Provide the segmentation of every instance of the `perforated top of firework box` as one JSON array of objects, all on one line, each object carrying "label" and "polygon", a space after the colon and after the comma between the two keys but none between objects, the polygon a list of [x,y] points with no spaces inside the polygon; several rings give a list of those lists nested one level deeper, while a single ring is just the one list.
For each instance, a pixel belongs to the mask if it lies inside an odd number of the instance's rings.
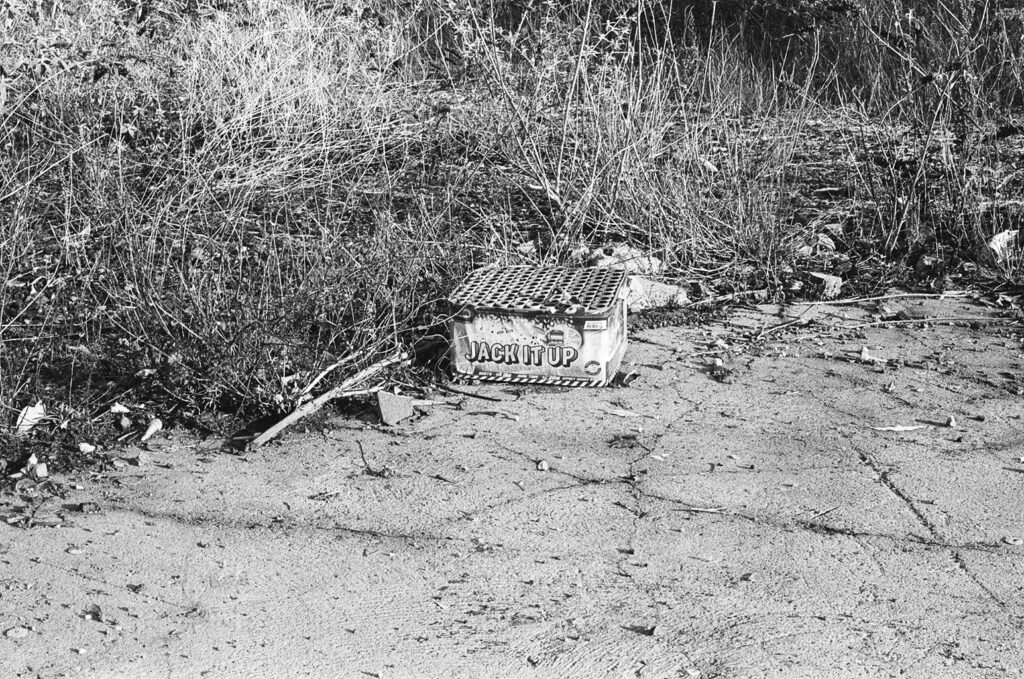
[{"label": "perforated top of firework box", "polygon": [[480,311],[496,311],[518,313],[558,313],[588,315],[600,315],[608,312],[620,295],[625,279],[625,272],[621,270],[596,268],[574,269],[559,267],[512,266],[503,268],[494,267],[476,270],[451,296],[453,306],[468,306]]},{"label": "perforated top of firework box", "polygon": [[620,270],[516,266],[504,268],[488,268],[475,271],[452,295],[451,362],[456,375],[472,379],[581,386],[606,385],[614,375],[626,348],[625,273]]}]

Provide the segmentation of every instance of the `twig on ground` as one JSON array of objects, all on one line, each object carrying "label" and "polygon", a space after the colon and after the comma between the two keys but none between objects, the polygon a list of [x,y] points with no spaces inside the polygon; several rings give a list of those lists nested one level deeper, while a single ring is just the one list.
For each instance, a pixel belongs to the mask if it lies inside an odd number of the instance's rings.
[{"label": "twig on ground", "polygon": [[305,386],[299,394],[299,403],[302,403],[311,398],[310,393],[317,384],[332,371],[343,365],[359,358],[365,352],[357,352],[343,358],[322,370],[318,375]]},{"label": "twig on ground", "polygon": [[[299,420],[317,411],[325,404],[334,399],[356,394],[351,391],[352,387],[368,378],[393,365],[408,362],[408,356],[405,352],[401,352],[369,366],[345,381],[340,385],[324,393],[313,400],[299,406],[294,411],[253,440],[251,446],[256,449],[276,436],[282,431]],[[376,388],[369,390],[361,390],[357,393],[368,393]]]},{"label": "twig on ground", "polygon": [[466,414],[471,415],[480,415],[500,417],[514,421],[519,421],[519,416],[498,411],[473,411]]},{"label": "twig on ground", "polygon": [[790,326],[807,323],[814,319],[803,319],[804,315],[811,309],[807,309],[798,316],[798,317],[774,326],[770,328],[763,328],[754,339],[757,340],[763,339],[767,335]]},{"label": "twig on ground", "polygon": [[810,517],[808,520],[811,521],[815,520],[838,509],[842,505],[838,505],[817,513]]},{"label": "twig on ground", "polygon": [[897,293],[873,297],[851,298],[836,300],[822,300],[807,302],[795,302],[794,306],[830,305],[834,306],[854,304],[863,302],[876,301],[905,298],[929,298],[940,299],[948,297],[965,297],[970,295],[970,291],[950,291],[942,293]]},{"label": "twig on ground", "polygon": [[381,478],[386,478],[389,474],[388,467],[383,467],[380,469],[375,469],[371,467],[367,460],[361,441],[357,441],[357,443],[364,466],[365,472],[369,475]]},{"label": "twig on ground", "polygon": [[456,394],[493,402],[502,402],[502,398],[487,396],[461,390],[445,385],[437,384],[438,388],[450,393]]},{"label": "twig on ground", "polygon": [[925,317],[918,319],[883,320],[849,325],[843,325],[835,327],[848,330],[885,325],[902,325],[928,323],[957,322],[1011,322],[1017,319],[1010,319],[987,317]]},{"label": "twig on ground", "polygon": [[767,295],[769,289],[761,289],[759,290],[747,291],[731,293],[714,297],[698,300],[685,305],[681,308],[687,309],[719,303],[731,301],[741,297],[755,296],[760,295]]},{"label": "twig on ground", "polygon": [[719,514],[724,513],[725,507],[720,507],[706,508],[686,506],[684,507],[673,508],[673,511],[695,512],[700,513],[714,513]]}]

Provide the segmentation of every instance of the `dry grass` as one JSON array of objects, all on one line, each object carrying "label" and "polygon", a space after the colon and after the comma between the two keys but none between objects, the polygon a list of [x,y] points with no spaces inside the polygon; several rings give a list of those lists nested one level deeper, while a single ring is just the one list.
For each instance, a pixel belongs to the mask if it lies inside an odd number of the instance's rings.
[{"label": "dry grass", "polygon": [[[85,422],[117,399],[199,422],[218,410],[246,416],[289,411],[303,386],[325,366],[348,356],[351,371],[437,330],[445,317],[444,296],[465,271],[488,262],[532,261],[582,265],[590,248],[624,240],[664,257],[673,276],[711,290],[754,285],[786,294],[807,270],[834,271],[865,289],[928,251],[953,271],[1008,221],[986,217],[986,205],[1017,195],[1022,179],[1008,170],[1004,131],[1021,102],[1021,18],[990,6],[982,13],[951,2],[909,20],[896,0],[837,17],[817,8],[812,20],[833,22],[753,50],[740,12],[729,25],[689,3],[699,20],[642,36],[650,6],[489,4],[422,0],[410,6],[384,0],[357,6],[261,0],[219,5],[115,0],[19,4],[4,0],[0,85],[0,404],[4,423],[40,397],[66,422]],[[843,185],[843,196],[820,201],[812,189]],[[834,249],[819,247],[825,226]]]}]

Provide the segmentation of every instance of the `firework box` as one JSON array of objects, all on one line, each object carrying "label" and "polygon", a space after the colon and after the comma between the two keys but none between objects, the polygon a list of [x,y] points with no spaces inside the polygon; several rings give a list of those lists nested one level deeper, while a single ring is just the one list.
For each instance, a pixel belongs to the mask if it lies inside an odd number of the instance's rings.
[{"label": "firework box", "polygon": [[511,266],[477,269],[451,295],[451,361],[455,375],[472,380],[554,384],[572,386],[604,386],[614,377],[626,347],[626,275],[622,270],[598,268],[575,269],[558,267]]}]

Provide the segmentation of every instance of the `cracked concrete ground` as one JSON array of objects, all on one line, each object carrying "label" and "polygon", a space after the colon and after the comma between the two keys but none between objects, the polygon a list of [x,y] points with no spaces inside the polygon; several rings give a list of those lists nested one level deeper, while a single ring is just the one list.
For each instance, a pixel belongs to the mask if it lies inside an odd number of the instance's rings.
[{"label": "cracked concrete ground", "polygon": [[[872,306],[765,308],[705,327],[665,328],[635,333],[625,361],[642,375],[630,388],[589,390],[517,389],[499,385],[466,388],[502,402],[455,397],[394,429],[339,418],[315,433],[293,433],[282,442],[241,456],[216,452],[181,433],[142,465],[64,480],[81,486],[56,503],[96,502],[98,514],[70,514],[62,528],[0,529],[0,624],[27,628],[24,638],[0,637],[0,677],[891,677],[1019,677],[1024,662],[1024,528],[1020,521],[1024,473],[1022,328],[961,300],[908,300],[903,304],[929,316],[993,317],[994,323],[863,328]],[[732,368],[731,384],[712,380],[706,364],[717,350]],[[736,339],[759,334],[763,339],[754,348]],[[908,431],[873,430],[894,425],[922,426]],[[880,362],[859,361],[863,346]]]}]

